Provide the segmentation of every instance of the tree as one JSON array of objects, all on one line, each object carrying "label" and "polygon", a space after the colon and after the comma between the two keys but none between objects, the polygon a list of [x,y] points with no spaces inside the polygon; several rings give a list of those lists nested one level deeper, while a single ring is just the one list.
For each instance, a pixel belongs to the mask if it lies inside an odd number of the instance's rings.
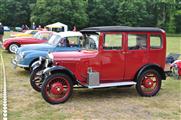
[{"label": "tree", "polygon": [[134,1],[128,0],[122,0],[122,2],[120,2],[118,9],[118,14],[117,12],[118,16],[118,23],[122,25],[133,26],[151,26],[148,24],[146,24],[150,16],[149,15],[147,11],[146,4],[147,3],[143,0],[132,0]]},{"label": "tree", "polygon": [[168,32],[172,33],[177,32],[181,32],[180,22],[181,16],[181,4],[180,0],[0,0],[0,20],[4,25],[15,26],[21,26],[22,24],[26,24],[30,25],[34,21],[36,24],[45,25],[56,22],[61,22],[68,25],[69,27],[73,27],[75,25],[80,29],[89,26],[93,26],[116,25],[139,26],[149,26],[158,27],[162,28]]},{"label": "tree", "polygon": [[176,6],[175,19],[176,33],[181,33],[181,1],[179,0],[176,1]]},{"label": "tree", "polygon": [[88,0],[88,7],[87,11],[88,9],[89,21],[89,26],[95,26],[112,25],[117,25],[117,14],[116,14],[118,11],[119,3],[118,5],[119,1],[120,0],[105,0],[107,1],[103,0]]},{"label": "tree", "polygon": [[72,26],[76,25],[79,28],[85,27],[86,26],[88,21],[88,17],[86,11],[86,2],[83,0],[46,0],[37,0],[36,4],[31,15],[31,22],[35,22],[36,24],[40,24],[45,25],[51,23],[57,22],[61,22],[68,25],[68,26]]},{"label": "tree", "polygon": [[0,21],[1,21],[5,24],[11,26],[19,26],[23,24],[30,24],[29,22],[31,10],[30,11],[30,6],[28,5],[30,5],[34,2],[36,1],[34,0],[1,0],[0,3]]}]

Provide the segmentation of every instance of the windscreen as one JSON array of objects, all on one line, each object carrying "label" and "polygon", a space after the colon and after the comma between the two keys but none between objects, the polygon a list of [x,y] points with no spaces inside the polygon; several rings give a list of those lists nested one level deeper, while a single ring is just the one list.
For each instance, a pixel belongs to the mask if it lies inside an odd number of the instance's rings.
[{"label": "windscreen", "polygon": [[54,35],[49,39],[48,43],[52,45],[57,45],[59,42],[61,38],[61,36],[59,35]]}]

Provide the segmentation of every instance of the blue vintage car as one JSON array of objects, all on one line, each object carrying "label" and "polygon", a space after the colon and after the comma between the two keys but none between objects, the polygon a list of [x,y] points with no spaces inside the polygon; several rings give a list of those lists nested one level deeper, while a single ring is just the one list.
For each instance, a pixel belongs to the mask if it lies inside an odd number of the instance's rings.
[{"label": "blue vintage car", "polygon": [[67,31],[68,32],[54,33],[52,36],[49,40],[48,43],[39,44],[35,44],[27,45],[20,47],[16,53],[15,58],[12,59],[12,64],[16,67],[25,68],[23,69],[29,70],[32,64],[39,60],[39,57],[45,57],[47,56],[49,52],[58,52],[71,51],[75,51],[80,50],[80,43],[82,35],[83,34],[79,32]]}]

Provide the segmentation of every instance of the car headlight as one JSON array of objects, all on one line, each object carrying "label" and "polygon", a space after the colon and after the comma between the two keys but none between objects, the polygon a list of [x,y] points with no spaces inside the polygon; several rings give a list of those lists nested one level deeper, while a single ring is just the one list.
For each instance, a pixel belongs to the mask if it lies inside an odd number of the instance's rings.
[{"label": "car headlight", "polygon": [[24,52],[21,52],[19,53],[20,59],[23,59],[25,55]]}]

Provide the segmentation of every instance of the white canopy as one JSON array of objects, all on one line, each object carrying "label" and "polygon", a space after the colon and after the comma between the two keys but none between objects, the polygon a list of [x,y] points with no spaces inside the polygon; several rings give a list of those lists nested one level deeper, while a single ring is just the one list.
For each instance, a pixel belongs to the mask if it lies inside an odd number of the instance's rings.
[{"label": "white canopy", "polygon": [[45,26],[48,28],[52,30],[52,28],[63,28],[65,30],[63,31],[68,31],[68,26],[62,23],[58,22]]},{"label": "white canopy", "polygon": [[83,36],[82,33],[78,32],[70,31],[66,31],[68,32],[60,32],[56,34],[60,35],[63,39],[63,37],[75,37],[75,36],[79,37]]}]

